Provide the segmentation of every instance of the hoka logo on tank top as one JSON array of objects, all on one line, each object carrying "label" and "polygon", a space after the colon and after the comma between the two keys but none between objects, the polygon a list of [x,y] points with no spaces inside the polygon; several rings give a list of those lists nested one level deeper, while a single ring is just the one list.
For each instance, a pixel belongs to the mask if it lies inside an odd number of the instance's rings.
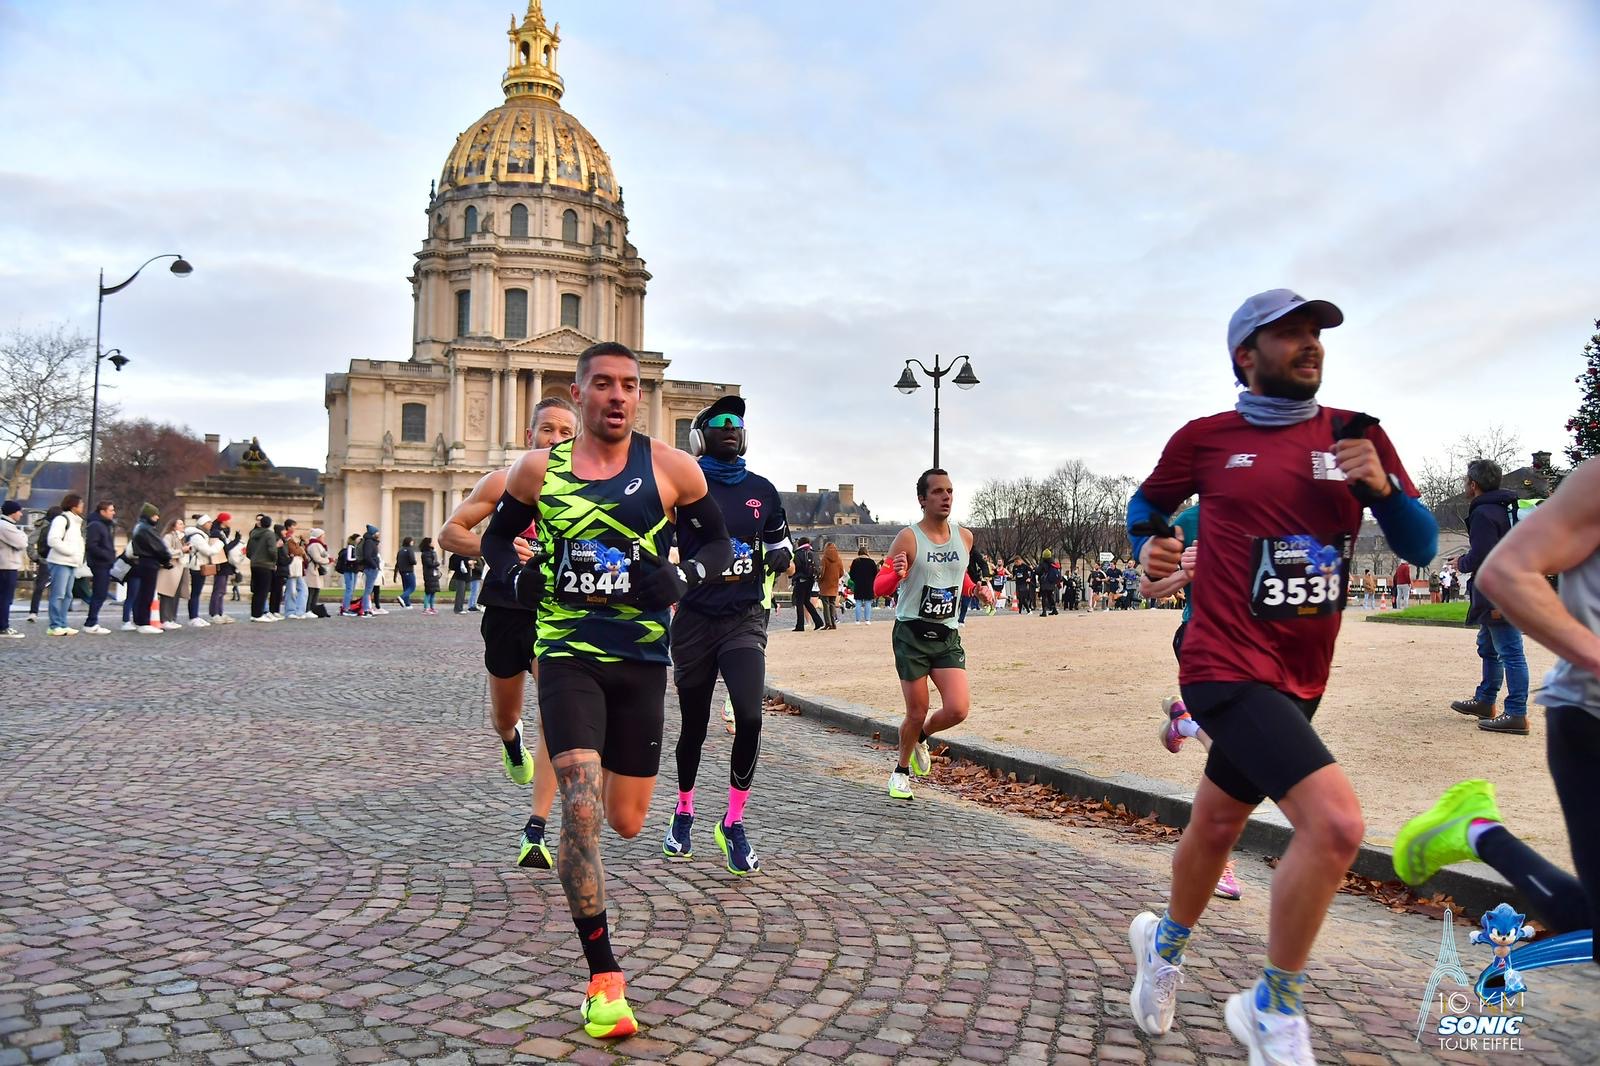
[{"label": "hoka logo on tank top", "polygon": [[539,658],[580,657],[609,662],[626,659],[667,663],[670,611],[644,612],[632,603],[632,569],[647,551],[664,558],[670,546],[669,525],[654,478],[650,438],[634,432],[624,468],[613,477],[591,481],[580,479],[572,470],[572,440],[552,447],[539,500],[538,534],[546,595],[539,609],[535,653]]}]

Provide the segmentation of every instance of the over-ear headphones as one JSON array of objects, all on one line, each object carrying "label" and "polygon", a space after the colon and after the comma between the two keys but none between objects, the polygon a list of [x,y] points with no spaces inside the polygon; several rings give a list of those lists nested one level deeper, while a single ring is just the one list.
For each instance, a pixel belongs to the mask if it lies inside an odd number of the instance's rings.
[{"label": "over-ear headphones", "polygon": [[[706,454],[706,443],[703,430],[707,421],[716,414],[725,413],[734,413],[743,418],[743,411],[727,410],[728,406],[720,401],[701,410],[692,421],[689,433],[688,448],[691,455],[698,457]],[[742,427],[738,431],[738,444],[737,455],[744,456],[747,449],[747,430]],[[741,400],[738,405],[742,410],[743,404]]]}]

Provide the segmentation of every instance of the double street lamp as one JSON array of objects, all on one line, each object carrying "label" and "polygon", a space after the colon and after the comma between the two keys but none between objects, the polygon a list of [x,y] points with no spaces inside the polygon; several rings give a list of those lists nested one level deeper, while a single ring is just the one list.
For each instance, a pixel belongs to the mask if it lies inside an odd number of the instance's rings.
[{"label": "double street lamp", "polygon": [[169,271],[177,277],[187,277],[194,268],[180,254],[168,253],[149,258],[125,280],[113,286],[105,286],[103,267],[100,272],[97,293],[97,310],[94,377],[92,400],[91,428],[85,508],[91,512],[98,502],[95,497],[95,477],[97,453],[98,411],[98,396],[100,384],[100,362],[108,359],[116,371],[120,371],[130,360],[117,349],[102,352],[101,345],[103,306],[105,297],[121,291],[131,284],[145,267],[161,259],[174,259]]},{"label": "double street lamp", "polygon": [[969,357],[959,355],[948,365],[941,365],[940,356],[936,353],[934,369],[929,369],[917,359],[908,359],[896,387],[901,393],[909,395],[921,386],[912,370],[913,364],[932,380],[934,389],[933,457],[932,467],[939,468],[940,434],[940,415],[939,392],[941,380],[961,365],[953,381],[958,388],[969,390],[980,383],[973,371]]}]

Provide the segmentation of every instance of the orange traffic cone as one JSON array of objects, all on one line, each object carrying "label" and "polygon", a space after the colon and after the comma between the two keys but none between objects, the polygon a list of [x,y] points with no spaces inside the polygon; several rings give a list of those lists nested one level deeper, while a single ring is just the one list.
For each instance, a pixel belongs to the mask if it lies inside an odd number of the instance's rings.
[{"label": "orange traffic cone", "polygon": [[1380,591],[1379,611],[1384,611],[1390,609],[1390,606],[1388,590],[1386,588]]}]

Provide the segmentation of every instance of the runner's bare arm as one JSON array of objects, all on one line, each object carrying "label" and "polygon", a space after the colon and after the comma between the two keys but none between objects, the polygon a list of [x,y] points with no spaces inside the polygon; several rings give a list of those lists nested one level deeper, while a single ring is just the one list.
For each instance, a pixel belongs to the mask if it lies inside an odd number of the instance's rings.
[{"label": "runner's bare arm", "polygon": [[1147,599],[1161,599],[1172,595],[1189,584],[1191,579],[1187,572],[1180,569],[1167,577],[1153,582],[1147,577],[1141,577],[1139,587],[1140,596]]},{"label": "runner's bare arm", "polygon": [[526,452],[506,472],[505,489],[495,506],[488,526],[481,539],[481,552],[492,572],[506,580],[522,604],[532,607],[537,601],[537,582],[518,582],[523,561],[515,543],[536,518],[538,495],[548,463],[549,449]]},{"label": "runner's bare arm", "polygon": [[1571,570],[1600,548],[1600,460],[1591,459],[1571,473],[1552,497],[1515,526],[1486,559],[1477,578],[1481,590],[1518,627],[1565,660],[1600,677],[1600,637],[1572,616],[1544,575]]},{"label": "runner's bare arm", "polygon": [[454,553],[476,557],[481,551],[480,536],[473,530],[490,515],[504,490],[507,471],[499,470],[485,475],[474,487],[470,494],[454,509],[438,532],[437,541],[442,548]]}]

